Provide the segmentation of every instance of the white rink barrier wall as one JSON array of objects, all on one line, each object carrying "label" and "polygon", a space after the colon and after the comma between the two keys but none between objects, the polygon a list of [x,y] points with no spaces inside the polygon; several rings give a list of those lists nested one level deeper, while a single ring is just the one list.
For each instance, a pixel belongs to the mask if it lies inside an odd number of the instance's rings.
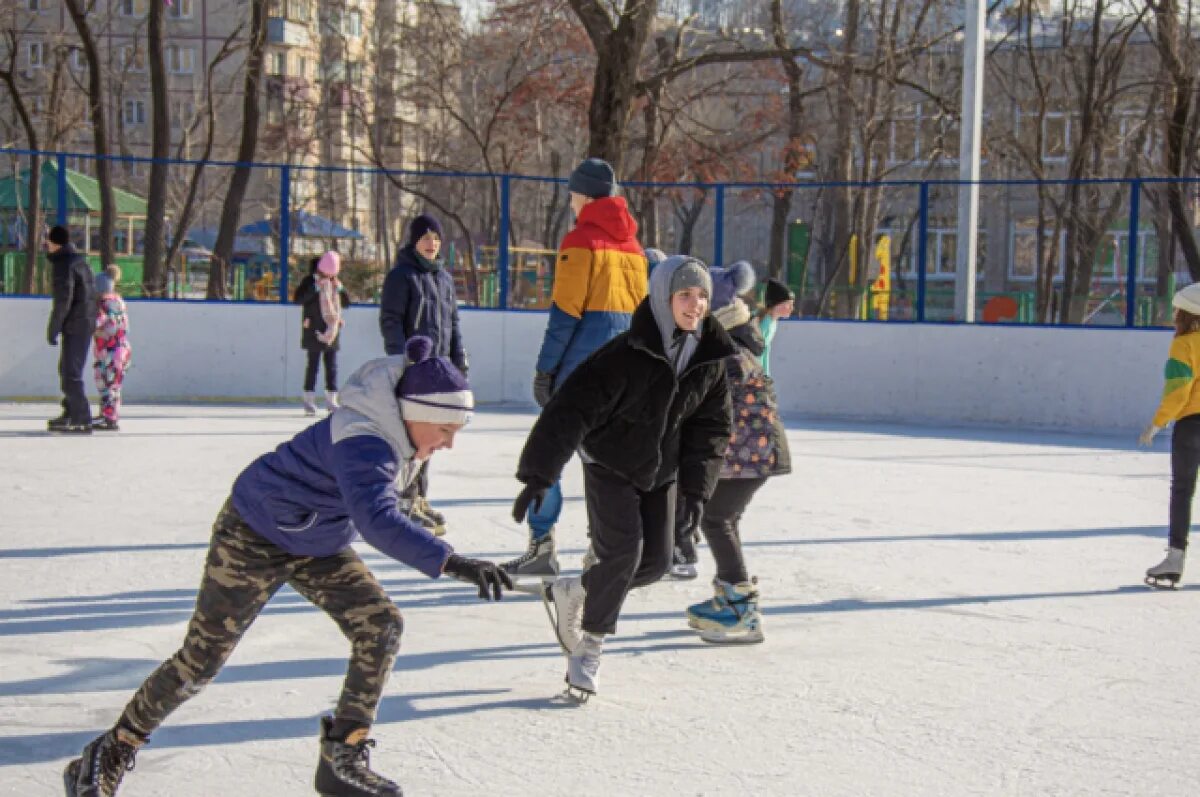
[{"label": "white rink barrier wall", "polygon": [[[792,321],[783,323],[773,344],[772,369],[784,413],[803,417],[967,425],[996,425],[1100,431],[1138,430],[1150,419],[1161,391],[1163,368],[1172,333],[1167,330],[1140,330]],[[296,399],[301,391],[306,357],[300,347],[300,310],[294,305],[189,302],[129,301],[133,363],[124,388],[125,401],[270,400]],[[470,381],[480,403],[531,403],[530,381],[546,321],[545,313],[463,310],[460,321],[470,360]],[[58,396],[57,349],[46,345],[45,332],[50,303],[47,299],[2,298],[0,308],[0,399],[42,398]],[[344,380],[360,363],[383,354],[376,307],[356,306],[349,310],[338,367]]]}]

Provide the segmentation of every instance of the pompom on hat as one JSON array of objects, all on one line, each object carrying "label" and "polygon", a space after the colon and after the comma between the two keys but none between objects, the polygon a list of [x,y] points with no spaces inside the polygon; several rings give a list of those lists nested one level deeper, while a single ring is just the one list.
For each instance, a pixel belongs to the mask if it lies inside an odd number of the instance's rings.
[{"label": "pompom on hat", "polygon": [[474,398],[466,378],[446,357],[432,357],[433,341],[426,336],[414,336],[406,342],[405,352],[408,363],[396,387],[396,394],[400,404],[402,418],[407,421],[437,424],[465,425],[473,415]]},{"label": "pompom on hat", "polygon": [[713,285],[712,293],[711,308],[714,312],[732,303],[735,299],[751,290],[757,282],[757,275],[752,265],[746,261],[738,261],[725,268],[713,267],[709,269]]},{"label": "pompom on hat", "polygon": [[1176,292],[1172,300],[1173,307],[1195,315],[1200,316],[1200,281],[1187,286]]}]

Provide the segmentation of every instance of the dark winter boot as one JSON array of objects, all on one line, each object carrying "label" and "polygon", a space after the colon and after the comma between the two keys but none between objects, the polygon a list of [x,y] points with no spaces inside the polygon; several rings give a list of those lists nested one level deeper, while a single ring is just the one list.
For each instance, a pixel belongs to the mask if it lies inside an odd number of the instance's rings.
[{"label": "dark winter boot", "polygon": [[365,729],[353,732],[343,741],[332,737],[333,718],[324,716],[321,720],[321,750],[319,763],[315,778],[315,790],[324,797],[402,797],[402,790],[398,785],[371,770],[369,764],[369,748],[375,745],[374,740],[367,739]]},{"label": "dark winter boot", "polygon": [[115,794],[126,772],[134,768],[136,752],[142,741],[122,730],[114,728],[94,740],[85,747],[80,757],[69,763],[64,772],[64,784],[67,797],[111,797]]}]

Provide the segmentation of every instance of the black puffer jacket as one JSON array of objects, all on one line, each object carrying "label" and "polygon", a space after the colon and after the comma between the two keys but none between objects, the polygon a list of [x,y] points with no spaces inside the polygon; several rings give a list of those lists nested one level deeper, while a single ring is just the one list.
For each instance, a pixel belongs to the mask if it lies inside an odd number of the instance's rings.
[{"label": "black puffer jacket", "polygon": [[688,366],[678,378],[665,354],[663,340],[647,299],[634,311],[630,329],[600,348],[581,364],[554,393],[530,433],[519,462],[517,478],[526,484],[546,486],[554,482],[578,447],[587,461],[595,462],[625,478],[639,490],[648,491],[677,479],[680,492],[707,500],[713,493],[731,432],[730,403],[724,359],[736,351],[727,333],[710,317],[705,319],[699,344]]},{"label": "black puffer jacket", "polygon": [[49,256],[53,277],[53,300],[46,338],[53,339],[63,334],[85,334],[91,337],[95,330],[96,306],[95,277],[85,257],[77,252],[68,244]]},{"label": "black puffer jacket", "polygon": [[398,252],[395,266],[385,278],[380,305],[380,326],[386,353],[390,355],[404,354],[407,339],[419,335],[429,337],[434,343],[433,355],[448,357],[458,369],[466,373],[468,364],[460,330],[454,280],[445,268],[422,260],[410,243]]}]

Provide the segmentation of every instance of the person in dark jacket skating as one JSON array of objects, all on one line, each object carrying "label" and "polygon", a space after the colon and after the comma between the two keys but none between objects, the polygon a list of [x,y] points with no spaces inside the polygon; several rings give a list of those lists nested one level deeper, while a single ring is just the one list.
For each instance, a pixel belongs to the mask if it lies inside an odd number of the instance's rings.
[{"label": "person in dark jacket skating", "polygon": [[[713,599],[690,606],[686,612],[689,626],[698,630],[705,641],[720,643],[754,643],[763,641],[757,580],[749,576],[743,554],[740,521],[752,499],[770,477],[791,473],[791,462],[785,430],[780,419],[774,385],[761,364],[765,343],[756,318],[740,296],[754,286],[754,273],[749,264],[742,262],[727,269],[711,269],[714,285],[733,285],[725,290],[714,287],[713,317],[727,330],[737,349],[725,362],[732,403],[732,434],[715,492],[705,505],[700,527],[717,564]],[[685,546],[692,539],[687,529],[679,528],[679,542]]]},{"label": "person in dark jacket skating", "polygon": [[303,402],[306,415],[316,415],[315,389],[319,366],[324,362],[326,409],[331,413],[338,405],[337,354],[340,348],[341,330],[345,323],[342,311],[350,305],[349,295],[338,279],[340,268],[340,255],[333,250],[311,260],[311,272],[301,280],[294,293],[293,301],[302,305],[302,333],[301,344],[307,355],[307,361],[303,389]]},{"label": "person in dark jacket skating", "polygon": [[[350,641],[352,652],[343,689],[333,716],[321,718],[320,753],[314,786],[320,794],[341,797],[402,794],[399,786],[370,769],[368,733],[400,645],[402,615],[350,543],[358,536],[381,552],[435,579],[444,573],[477,586],[481,598],[498,600],[512,582],[496,564],[464,557],[406,516],[398,491],[437,450],[448,448],[471,415],[474,401],[466,380],[446,358],[431,357],[431,341],[420,336],[409,339],[406,357],[382,358],[366,363],[347,381],[339,410],[252,463],[238,476],[216,522],[194,612],[181,648],[143,683],[112,728],[91,742],[63,773],[68,797],[114,795],[137,752],[170,713],[209,684],[271,597],[286,583],[329,614]],[[213,793],[243,793],[236,787],[221,789],[214,786]]]},{"label": "person in dark jacket skating", "polygon": [[567,689],[585,698],[595,692],[604,636],[615,632],[618,615],[629,589],[658,581],[669,567],[673,547],[677,492],[682,494],[686,526],[694,527],[716,483],[730,435],[730,402],[724,360],[735,351],[728,334],[706,313],[713,286],[703,262],[678,255],[659,264],[650,281],[650,296],[635,310],[629,330],[603,346],[579,366],[552,395],[530,433],[520,458],[517,477],[525,486],[513,505],[513,518],[520,522],[530,507],[541,501],[577,448],[584,463],[585,491],[591,546],[583,575],[557,579],[544,592],[555,617],[555,630],[568,657]]},{"label": "person in dark jacket skating", "polygon": [[92,430],[90,405],[85,391],[83,373],[88,361],[95,325],[96,300],[95,277],[84,256],[76,252],[71,243],[69,231],[60,225],[49,230],[46,244],[53,275],[53,300],[47,331],[47,341],[52,346],[57,345],[61,335],[62,341],[59,363],[60,384],[64,395],[62,415],[48,422],[48,431],[58,433],[90,434]]},{"label": "person in dark jacket skating", "polygon": [[[410,222],[407,243],[398,253],[395,265],[385,278],[380,305],[380,326],[386,353],[391,355],[403,352],[406,341],[414,335],[426,336],[433,341],[435,355],[449,358],[464,375],[468,373],[468,360],[460,330],[456,293],[452,276],[439,260],[443,235],[440,223],[432,215],[420,214]],[[424,466],[416,477],[405,496],[412,504],[415,517],[421,518],[431,530],[440,535],[445,533],[445,517],[429,505],[428,498],[428,467]]]}]

